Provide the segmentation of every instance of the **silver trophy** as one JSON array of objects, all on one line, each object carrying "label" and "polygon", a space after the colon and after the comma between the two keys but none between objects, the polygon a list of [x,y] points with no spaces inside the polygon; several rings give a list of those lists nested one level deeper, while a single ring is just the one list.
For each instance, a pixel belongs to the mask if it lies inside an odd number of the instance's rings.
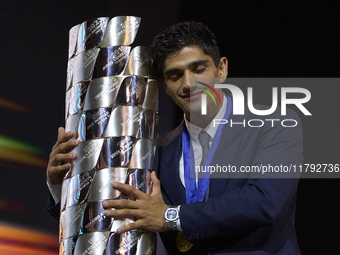
[{"label": "silver trophy", "polygon": [[135,255],[156,254],[156,234],[140,230],[117,234],[116,229],[132,222],[132,219],[116,220],[105,217],[102,202],[108,199],[134,199],[112,188],[112,183],[116,181],[131,185],[144,192],[150,194],[152,165],[158,136],[158,88],[154,70],[152,66],[151,51],[148,47],[141,46],[131,47],[140,25],[140,17],[120,16],[111,19],[104,17],[89,20],[71,28],[69,35],[69,43],[66,90],[66,116],[65,130],[76,133],[76,139],[81,141],[74,151],[78,156],[63,181],[62,186],[60,228],[60,255],[70,254],[75,255],[95,254]]}]

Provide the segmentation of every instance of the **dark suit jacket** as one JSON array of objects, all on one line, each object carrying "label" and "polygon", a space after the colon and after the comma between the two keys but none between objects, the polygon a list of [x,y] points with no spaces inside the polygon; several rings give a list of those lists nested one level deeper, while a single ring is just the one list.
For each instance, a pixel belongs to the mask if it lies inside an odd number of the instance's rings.
[{"label": "dark suit jacket", "polygon": [[[300,254],[294,226],[298,178],[263,178],[262,173],[244,173],[234,178],[233,174],[223,173],[217,178],[210,178],[209,199],[205,202],[197,202],[185,205],[185,191],[179,176],[179,162],[182,151],[182,141],[181,134],[183,122],[178,127],[160,139],[160,143],[156,158],[156,163],[165,203],[173,205],[181,205],[180,214],[181,225],[186,237],[194,246],[189,252],[183,253],[179,252],[176,247],[176,240],[177,232],[168,231],[161,234],[163,243],[170,254],[263,254],[284,254],[291,255]],[[228,166],[235,166],[238,170],[242,166],[269,166],[290,166],[299,165],[303,163],[302,148],[302,130],[301,123],[296,113],[287,109],[287,116],[281,116],[279,109],[270,116],[255,116],[245,107],[245,115],[231,115],[229,120],[240,123],[245,120],[245,127],[240,124],[236,124],[231,127],[229,123],[225,125],[220,142],[213,159],[211,165]],[[283,119],[294,119],[298,121],[297,127],[284,127],[280,124]],[[260,119],[264,121],[263,127],[249,127],[247,123],[249,119]],[[281,121],[274,121],[275,127],[271,126],[273,122],[264,119],[280,119]],[[251,125],[260,125],[260,121],[251,123]]]}]

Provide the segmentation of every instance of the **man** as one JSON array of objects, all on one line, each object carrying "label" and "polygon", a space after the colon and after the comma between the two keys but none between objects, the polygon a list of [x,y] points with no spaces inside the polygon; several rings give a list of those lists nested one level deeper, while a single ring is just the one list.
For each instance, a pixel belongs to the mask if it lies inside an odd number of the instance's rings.
[{"label": "man", "polygon": [[[240,125],[232,127],[225,125],[214,126],[212,122],[214,118],[232,118],[235,122],[256,118],[246,109],[244,116],[234,116],[231,112],[231,98],[224,95],[220,89],[215,89],[223,104],[215,106],[211,98],[207,97],[207,107],[209,114],[197,118],[201,110],[202,86],[198,83],[193,83],[191,79],[218,78],[224,80],[227,76],[227,59],[220,56],[215,37],[206,26],[195,22],[183,22],[169,28],[155,38],[152,47],[156,54],[157,65],[166,92],[184,112],[184,121],[175,129],[161,138],[157,152],[155,165],[159,179],[152,173],[153,190],[149,196],[126,184],[114,183],[113,187],[137,199],[135,200],[108,200],[103,203],[106,216],[116,218],[134,218],[135,222],[118,229],[118,233],[141,228],[160,233],[164,244],[169,254],[285,254],[289,255],[300,254],[294,228],[296,193],[298,179],[273,179],[261,178],[257,173],[249,173],[241,178],[207,178],[203,174],[190,179],[190,162],[200,165],[233,165],[237,167],[257,165],[286,165],[302,163],[302,145],[301,124],[294,128],[285,128],[279,125],[272,126],[266,125],[260,128],[251,128]],[[47,173],[47,180],[49,184],[61,183],[63,174],[70,166],[69,162],[77,156],[69,153],[78,143],[68,139],[73,135],[66,133],[60,128],[57,142],[52,151]],[[286,117],[298,119],[297,115],[290,111]],[[280,114],[276,112],[269,118],[278,119]],[[265,116],[256,116],[257,119],[265,119]],[[192,145],[193,155],[189,154]]]}]

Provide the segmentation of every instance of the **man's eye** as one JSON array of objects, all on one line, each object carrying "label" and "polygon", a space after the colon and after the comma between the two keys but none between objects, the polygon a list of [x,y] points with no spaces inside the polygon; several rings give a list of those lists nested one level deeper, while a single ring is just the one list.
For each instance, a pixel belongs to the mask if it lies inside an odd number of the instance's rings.
[{"label": "man's eye", "polygon": [[168,78],[172,81],[175,81],[179,79],[180,76],[178,75],[173,75]]},{"label": "man's eye", "polygon": [[197,73],[201,73],[205,71],[205,70],[204,66],[203,68],[199,68],[195,69],[196,74]]}]

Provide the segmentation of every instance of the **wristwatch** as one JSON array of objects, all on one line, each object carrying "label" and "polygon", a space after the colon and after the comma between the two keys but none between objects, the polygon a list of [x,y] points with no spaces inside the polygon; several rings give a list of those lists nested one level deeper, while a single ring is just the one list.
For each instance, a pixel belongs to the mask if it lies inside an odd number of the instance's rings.
[{"label": "wristwatch", "polygon": [[179,207],[181,206],[169,206],[166,210],[164,214],[164,217],[166,221],[167,227],[168,225],[169,230],[174,230],[172,231],[178,230],[177,226],[177,222],[179,219]]}]

